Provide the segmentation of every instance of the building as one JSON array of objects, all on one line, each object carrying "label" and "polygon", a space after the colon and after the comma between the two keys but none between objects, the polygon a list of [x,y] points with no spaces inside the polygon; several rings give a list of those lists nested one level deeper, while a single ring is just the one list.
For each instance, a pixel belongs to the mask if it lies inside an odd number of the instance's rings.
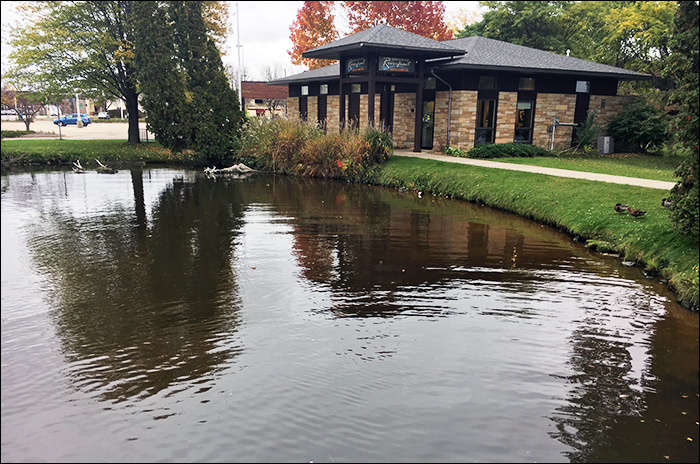
[{"label": "building", "polygon": [[584,122],[590,109],[598,109],[596,122],[602,126],[613,116],[619,113],[630,97],[617,94],[618,82],[625,80],[650,80],[653,76],[619,68],[477,36],[439,42],[379,23],[373,27],[305,52],[303,57],[339,60],[335,64],[279,79],[268,84],[288,86],[288,113],[317,123],[329,131],[369,125],[391,131],[396,148],[440,151],[447,146],[468,150],[477,144],[514,142],[565,148],[571,146],[574,125]]},{"label": "building", "polygon": [[248,116],[264,116],[268,118],[286,116],[287,110],[288,88],[279,86],[275,87],[266,85],[266,82],[242,81],[241,83],[243,103]]}]

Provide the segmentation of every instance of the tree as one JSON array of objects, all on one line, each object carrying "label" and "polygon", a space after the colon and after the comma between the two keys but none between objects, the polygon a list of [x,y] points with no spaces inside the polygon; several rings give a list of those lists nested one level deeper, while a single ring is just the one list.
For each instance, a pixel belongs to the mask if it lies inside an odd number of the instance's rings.
[{"label": "tree", "polygon": [[288,52],[294,64],[307,66],[312,70],[328,65],[330,60],[308,59],[301,56],[303,52],[331,42],[338,38],[338,33],[335,27],[333,10],[336,3],[340,5],[342,13],[346,16],[353,33],[369,28],[382,21],[391,26],[435,40],[445,40],[453,38],[452,31],[444,22],[445,7],[442,1],[344,1],[340,2],[324,1],[313,2],[307,1],[299,11],[295,20],[290,29],[293,48]]},{"label": "tree", "polygon": [[10,76],[25,76],[31,84],[42,84],[57,93],[62,91],[66,94],[81,93],[98,88],[115,97],[125,100],[129,116],[128,143],[139,143],[138,118],[138,93],[133,64],[133,34],[132,23],[133,1],[107,1],[61,2],[25,2],[19,7],[29,21],[27,26],[19,26],[12,30],[9,43],[14,48],[10,54],[11,66]]},{"label": "tree", "polygon": [[215,41],[208,35],[204,13],[203,2],[191,1],[172,1],[166,2],[144,1],[135,5],[136,18],[135,25],[135,59],[143,94],[143,106],[147,113],[147,124],[160,143],[174,150],[193,149],[209,163],[221,163],[232,154],[238,141],[242,116],[238,94],[230,87]]},{"label": "tree", "polygon": [[445,23],[445,4],[441,1],[343,1],[342,3],[348,17],[348,21],[353,33],[369,28],[382,21],[391,26],[425,37],[439,41],[447,40],[453,37],[452,32]]},{"label": "tree", "polygon": [[480,3],[490,9],[483,14],[482,21],[466,26],[457,33],[457,37],[466,37],[474,35],[482,36],[520,45],[561,54],[565,53],[568,47],[567,40],[569,33],[563,22],[564,12],[570,2],[522,1],[486,1]]},{"label": "tree", "polygon": [[697,241],[700,234],[700,202],[699,195],[700,181],[699,177],[700,167],[700,145],[698,132],[700,107],[699,82],[699,42],[698,1],[679,1],[674,23],[674,31],[670,41],[672,53],[666,60],[666,66],[663,71],[664,76],[675,81],[675,88],[670,97],[669,102],[677,107],[678,112],[672,123],[673,131],[689,154],[673,175],[680,178],[670,193],[670,198],[673,203],[671,218],[674,225],[680,233],[692,237]]},{"label": "tree", "polygon": [[306,51],[331,42],[338,38],[338,33],[334,25],[334,16],[332,12],[334,1],[305,1],[303,6],[298,12],[295,20],[290,28],[293,47],[288,53],[293,64],[308,66],[310,70],[326,66],[329,62],[328,60],[310,59],[302,57],[302,53]]},{"label": "tree", "polygon": [[[44,108],[48,101],[46,93],[24,89],[25,90],[11,90],[3,85],[2,92],[2,102],[3,106],[12,107],[16,112],[20,120],[24,122],[28,132],[30,129],[30,125],[34,120],[36,115]],[[14,88],[17,88],[16,83]]]},{"label": "tree", "polygon": [[[26,25],[13,28],[9,42],[13,49],[10,54],[11,68],[7,76],[20,76],[28,78],[30,86],[36,84],[55,93],[73,94],[98,91],[125,101],[129,119],[128,136],[129,143],[139,143],[138,113],[139,99],[138,81],[134,64],[134,6],[138,1],[118,0],[114,1],[46,1],[24,2],[18,7],[25,17]],[[225,2],[210,1],[203,3],[208,30],[216,38],[224,38],[227,13]]]}]

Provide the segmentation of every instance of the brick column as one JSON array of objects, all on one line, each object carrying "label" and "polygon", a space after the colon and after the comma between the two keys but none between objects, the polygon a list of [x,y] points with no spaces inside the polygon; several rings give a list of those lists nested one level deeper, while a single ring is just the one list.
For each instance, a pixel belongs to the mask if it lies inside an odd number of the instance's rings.
[{"label": "brick column", "polygon": [[499,95],[498,109],[497,113],[496,124],[495,143],[509,143],[513,142],[514,136],[514,129],[516,117],[517,104],[518,96],[517,92],[500,92]]}]

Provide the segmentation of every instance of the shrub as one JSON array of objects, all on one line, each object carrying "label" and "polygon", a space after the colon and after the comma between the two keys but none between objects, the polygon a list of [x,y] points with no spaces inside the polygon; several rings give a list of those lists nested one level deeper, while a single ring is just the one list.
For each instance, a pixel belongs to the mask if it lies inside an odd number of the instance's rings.
[{"label": "shrub", "polygon": [[586,151],[592,151],[597,141],[597,137],[601,130],[601,128],[596,124],[595,120],[597,116],[597,109],[588,110],[586,121],[581,126],[574,129],[576,138],[576,149],[582,148]]},{"label": "shrub", "polygon": [[535,145],[518,143],[505,143],[501,144],[486,144],[478,145],[466,152],[466,157],[483,159],[488,158],[517,157],[554,156],[551,152]]},{"label": "shrub", "polygon": [[652,106],[643,102],[636,102],[625,107],[623,111],[608,122],[607,131],[615,139],[616,143],[631,145],[643,153],[660,148],[669,137],[667,120],[665,114]]},{"label": "shrub", "polygon": [[253,118],[245,126],[241,139],[240,161],[256,169],[313,177],[339,178],[361,182],[366,182],[370,177],[375,166],[387,160],[393,152],[393,143],[391,137],[387,132],[372,128],[361,130],[348,130],[337,133],[326,134],[317,127],[298,119],[279,119],[270,120]]},{"label": "shrub", "polygon": [[700,156],[696,149],[695,153],[687,157],[674,173],[675,177],[681,178],[672,189],[670,197],[673,202],[673,206],[671,212],[671,217],[673,225],[682,235],[686,235],[691,237],[697,241],[700,236],[700,201],[699,197],[700,181],[699,176],[700,164],[699,160]]}]

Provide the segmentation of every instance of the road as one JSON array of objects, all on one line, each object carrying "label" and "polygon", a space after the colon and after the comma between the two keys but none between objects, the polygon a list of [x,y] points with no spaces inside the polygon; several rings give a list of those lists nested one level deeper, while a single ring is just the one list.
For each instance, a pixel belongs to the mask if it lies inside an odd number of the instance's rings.
[{"label": "road", "polygon": [[[74,125],[65,126],[60,128],[60,138],[68,140],[122,139],[128,141],[128,123],[116,122],[101,122],[91,117],[93,122],[87,126],[80,128]],[[53,123],[54,118],[49,119],[39,119],[30,124],[30,130],[38,132],[25,138],[43,138],[52,139],[59,138],[59,127]],[[27,130],[24,122],[13,120],[15,121],[11,121],[3,119],[1,123],[3,130]],[[140,122],[139,127],[143,137],[143,131],[146,130],[146,122]],[[148,134],[149,139],[154,139],[153,133]]]}]

